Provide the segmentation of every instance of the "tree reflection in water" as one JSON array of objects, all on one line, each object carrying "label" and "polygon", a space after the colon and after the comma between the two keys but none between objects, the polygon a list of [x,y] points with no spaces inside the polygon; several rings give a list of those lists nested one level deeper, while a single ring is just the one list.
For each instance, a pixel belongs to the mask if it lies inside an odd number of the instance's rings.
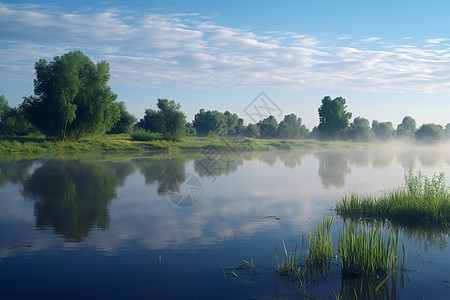
[{"label": "tree reflection in water", "polygon": [[149,159],[137,159],[133,160],[145,178],[145,183],[149,185],[157,183],[158,185],[158,195],[167,195],[169,192],[174,193],[180,193],[180,186],[186,179],[185,168],[186,160],[184,159],[174,158],[172,159],[161,159],[157,160]]},{"label": "tree reflection in water", "polygon": [[36,226],[41,229],[52,227],[57,234],[62,234],[68,241],[80,242],[87,236],[92,228],[98,228],[104,230],[108,229],[110,221],[109,217],[108,206],[111,200],[116,197],[116,188],[124,183],[125,178],[133,171],[133,165],[129,163],[104,163],[89,161],[65,160],[52,160],[46,162],[32,173],[33,174],[23,181],[23,194],[35,201]]}]

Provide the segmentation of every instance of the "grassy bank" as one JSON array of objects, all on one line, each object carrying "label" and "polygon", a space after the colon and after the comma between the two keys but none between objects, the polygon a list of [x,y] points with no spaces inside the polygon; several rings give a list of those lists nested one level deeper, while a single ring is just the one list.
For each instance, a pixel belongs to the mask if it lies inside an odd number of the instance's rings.
[{"label": "grassy bank", "polygon": [[384,218],[401,223],[421,223],[419,224],[432,223],[437,224],[450,222],[450,188],[445,185],[445,177],[443,173],[433,175],[431,179],[423,175],[419,172],[415,175],[411,169],[405,176],[405,185],[397,189],[391,191],[381,197],[377,198],[365,195],[362,196],[355,193],[346,194],[336,205],[337,212],[342,216],[359,217]]},{"label": "grassy bank", "polygon": [[6,154],[35,153],[40,153],[44,154],[55,153],[112,152],[158,152],[163,151],[168,152],[187,151],[194,152],[207,151],[207,147],[214,147],[214,151],[232,151],[236,152],[251,151],[285,150],[298,149],[311,149],[331,148],[342,149],[364,145],[348,142],[324,142],[313,140],[269,140],[246,138],[233,139],[213,137],[202,138],[196,137],[186,137],[178,142],[174,142],[163,140],[149,141],[145,142],[141,141],[133,141],[129,135],[107,135],[101,136],[85,138],[78,140],[73,140],[59,141],[49,140],[44,137],[18,137],[14,138],[6,137],[0,137],[0,153]]}]

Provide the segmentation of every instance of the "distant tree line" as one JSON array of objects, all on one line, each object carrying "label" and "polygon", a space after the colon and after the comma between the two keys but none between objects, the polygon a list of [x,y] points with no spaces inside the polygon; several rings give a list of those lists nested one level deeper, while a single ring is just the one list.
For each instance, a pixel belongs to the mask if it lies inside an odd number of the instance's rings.
[{"label": "distant tree line", "polygon": [[210,136],[233,137],[245,137],[269,139],[303,139],[369,141],[397,139],[414,140],[431,143],[450,138],[450,123],[444,127],[437,124],[425,124],[418,128],[414,119],[407,115],[395,129],[391,122],[380,122],[374,119],[371,124],[368,119],[358,116],[351,121],[352,113],[347,111],[346,100],[341,97],[332,99],[328,96],[324,97],[318,110],[319,124],[310,132],[302,123],[302,119],[293,113],[285,115],[279,123],[272,114],[256,123],[244,124],[244,120],[235,113],[227,111],[223,112],[200,109],[191,123],[186,121],[186,116],[181,110],[181,105],[173,100],[157,99],[157,109],[146,109],[144,117],[139,120],[128,112],[124,103],[116,101],[117,97],[107,84],[110,78],[109,65],[106,61],[101,61],[96,64],[80,51],[74,51],[54,58],[51,62],[41,59],[35,63],[36,77],[34,81],[34,96],[23,97],[23,102],[17,107],[10,107],[4,95],[0,95],[0,135],[13,136],[23,136],[33,134],[43,134],[52,139],[79,138],[85,136],[103,134],[131,134],[134,139],[147,140],[162,139],[176,141],[185,135],[203,137]]}]

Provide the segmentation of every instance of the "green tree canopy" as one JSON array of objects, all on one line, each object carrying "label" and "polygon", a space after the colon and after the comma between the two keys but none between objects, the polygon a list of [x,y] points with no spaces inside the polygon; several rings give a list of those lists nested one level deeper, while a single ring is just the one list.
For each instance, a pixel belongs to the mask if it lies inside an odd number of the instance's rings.
[{"label": "green tree canopy", "polygon": [[278,123],[276,119],[273,115],[270,115],[270,116],[258,122],[257,126],[258,125],[260,129],[260,137],[263,138],[275,138],[277,137]]},{"label": "green tree canopy", "polygon": [[195,127],[197,136],[222,135],[228,132],[227,116],[224,114],[216,110],[212,111],[208,110],[200,109],[199,113],[194,116],[193,125]]},{"label": "green tree canopy", "polygon": [[444,134],[446,139],[450,139],[450,123],[447,123],[444,130]]},{"label": "green tree canopy", "polygon": [[185,125],[186,132],[186,136],[196,136],[196,130],[194,126],[193,126],[191,122],[187,122]]},{"label": "green tree canopy", "polygon": [[0,134],[11,136],[24,136],[29,134],[39,132],[31,123],[27,121],[23,112],[20,108],[13,107],[8,109],[4,114],[0,122]]},{"label": "green tree canopy", "polygon": [[136,123],[137,119],[136,117],[129,113],[126,109],[124,102],[116,102],[116,106],[117,105],[120,112],[120,119],[116,122],[112,128],[108,133],[115,134],[126,133],[130,133],[134,124]]},{"label": "green tree canopy", "polygon": [[175,100],[158,99],[157,106],[159,110],[147,109],[146,108],[144,118],[140,119],[136,126],[149,131],[162,133],[165,139],[171,141],[178,141],[186,132],[185,123],[186,125],[186,115],[182,112],[180,103],[176,103]]},{"label": "green tree canopy", "polygon": [[8,101],[4,95],[2,95],[4,94],[0,95],[0,121],[1,121],[4,115],[9,111],[10,107]]},{"label": "green tree canopy", "polygon": [[356,141],[369,141],[371,137],[371,130],[369,120],[366,119],[361,117],[356,117],[350,125],[346,133],[348,139]]},{"label": "green tree canopy", "polygon": [[441,125],[433,124],[424,124],[416,131],[415,136],[418,141],[428,143],[433,143],[437,142],[442,139],[442,138],[444,134],[444,130],[442,126]]},{"label": "green tree canopy", "polygon": [[322,103],[318,110],[319,116],[318,134],[320,138],[331,139],[337,138],[348,128],[349,124],[352,114],[346,111],[346,101],[343,97],[338,97],[332,100],[328,95],[322,99]]},{"label": "green tree canopy", "polygon": [[258,125],[251,123],[249,123],[246,128],[245,134],[244,135],[248,137],[257,138],[261,137],[260,136],[260,127]]},{"label": "green tree canopy", "polygon": [[145,116],[135,125],[139,128],[163,134],[165,140],[178,141],[185,134],[186,130],[185,126],[186,122],[186,116],[181,110],[181,105],[173,100],[163,99],[157,99],[157,106],[158,110],[148,109],[145,110]]},{"label": "green tree canopy", "polygon": [[285,115],[283,120],[279,123],[278,128],[278,135],[277,133],[278,138],[287,139],[299,139],[307,137],[309,135],[309,131],[302,123],[302,119],[294,114]]},{"label": "green tree canopy", "polygon": [[237,114],[235,113],[233,113],[233,114],[228,111],[225,111],[224,115],[226,116],[227,128],[228,134],[231,135],[236,135],[237,133],[237,129],[239,118]]},{"label": "green tree canopy", "polygon": [[392,138],[393,135],[395,131],[391,122],[379,122],[375,119],[372,123],[372,133],[375,138],[381,140],[386,140]]},{"label": "green tree canopy", "polygon": [[397,137],[402,138],[407,138],[414,137],[414,136],[416,129],[416,122],[413,118],[409,116],[405,116],[402,121],[397,127],[396,134]]},{"label": "green tree canopy", "polygon": [[119,108],[114,102],[117,97],[107,85],[110,77],[109,70],[109,64],[105,61],[101,61],[95,64],[79,50],[54,57],[53,61],[48,63],[42,58],[35,64],[36,76],[34,83],[34,91],[35,95],[25,98],[22,106],[29,121],[43,133],[51,137],[62,137],[69,136],[77,138],[84,135],[105,133],[117,122],[120,116]]}]

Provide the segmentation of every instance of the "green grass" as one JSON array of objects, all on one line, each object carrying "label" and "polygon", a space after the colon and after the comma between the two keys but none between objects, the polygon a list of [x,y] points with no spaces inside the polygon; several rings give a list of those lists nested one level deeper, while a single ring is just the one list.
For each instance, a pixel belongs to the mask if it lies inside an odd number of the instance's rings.
[{"label": "green grass", "polygon": [[446,223],[450,222],[450,188],[445,185],[445,173],[435,174],[430,178],[422,174],[420,171],[415,174],[411,169],[405,176],[405,185],[389,192],[383,196],[377,198],[370,196],[362,196],[355,193],[350,193],[344,196],[336,205],[337,212],[343,216],[386,218],[390,220],[402,223]]},{"label": "green grass", "polygon": [[275,247],[275,254],[277,269],[278,274],[286,278],[293,279],[299,279],[302,274],[301,268],[299,264],[299,252],[298,245],[293,246],[290,252],[287,251],[286,246],[283,239],[283,247],[285,258],[279,263],[277,255],[277,247]]},{"label": "green grass", "polygon": [[163,139],[163,135],[160,133],[156,133],[148,131],[141,129],[137,129],[132,132],[130,136],[135,141],[150,141],[161,140]]},{"label": "green grass", "polygon": [[333,218],[328,218],[317,224],[317,232],[313,230],[308,234],[309,240],[309,247],[307,252],[306,267],[311,271],[315,271],[319,269],[323,270],[324,267],[326,267],[333,257],[332,234],[331,229]]},{"label": "green grass", "polygon": [[368,144],[359,144],[351,142],[342,142],[334,141],[326,142],[314,140],[286,140],[242,138],[204,137],[184,137],[179,141],[174,142],[160,139],[159,134],[150,134],[147,132],[135,132],[133,136],[126,134],[94,136],[82,138],[78,140],[67,140],[63,141],[47,139],[43,136],[15,137],[0,136],[0,153],[5,154],[23,154],[40,153],[45,155],[50,153],[113,152],[194,152],[202,153],[210,147],[214,147],[214,151],[222,151],[238,153],[247,153],[253,151],[267,151],[276,150],[285,151],[295,149],[307,150],[326,149],[348,149],[351,147],[367,147]]},{"label": "green grass", "polygon": [[339,235],[338,251],[341,264],[342,275],[373,275],[388,274],[392,272],[396,273],[397,263],[398,230],[390,230],[389,235],[387,239],[382,235],[380,229],[369,228],[368,233],[364,228],[356,227],[350,223]]}]

